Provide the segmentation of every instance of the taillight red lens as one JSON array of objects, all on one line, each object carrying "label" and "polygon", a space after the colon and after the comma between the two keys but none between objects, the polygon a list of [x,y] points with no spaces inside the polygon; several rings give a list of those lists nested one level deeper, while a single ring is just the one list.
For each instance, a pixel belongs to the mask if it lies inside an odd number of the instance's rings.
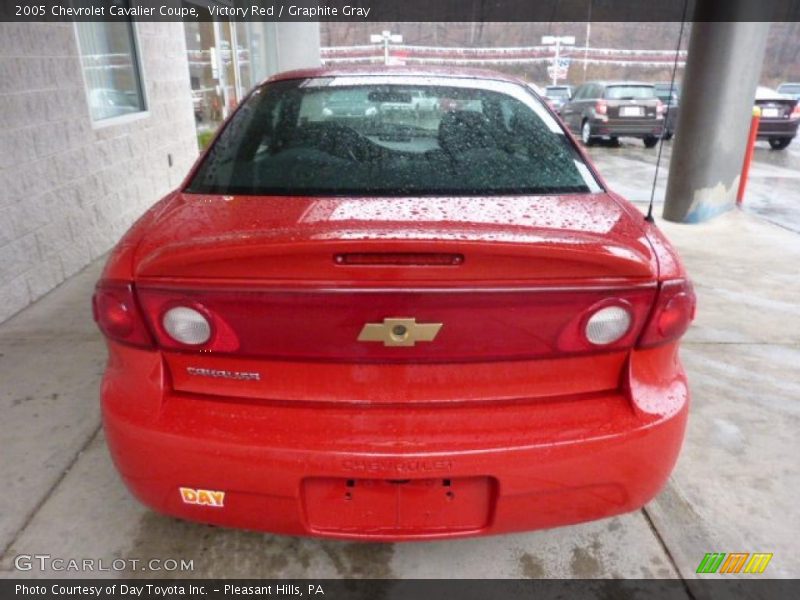
[{"label": "taillight red lens", "polygon": [[603,100],[598,100],[595,106],[595,112],[598,114],[602,115],[606,115],[607,113],[607,105],[605,101]]},{"label": "taillight red lens", "polygon": [[[204,352],[232,352],[238,350],[240,345],[238,336],[223,317],[204,302],[200,301],[192,295],[161,290],[139,289],[139,297],[147,319],[154,333],[158,345],[163,348],[181,350],[198,350]],[[242,328],[248,328],[246,322]],[[214,297],[211,292],[208,297]]]},{"label": "taillight red lens", "polygon": [[795,105],[793,110],[790,115],[790,119],[794,120],[796,119],[800,119],[800,101],[798,101]]},{"label": "taillight red lens", "polygon": [[93,312],[95,320],[103,334],[107,337],[118,342],[139,347],[152,347],[152,339],[143,319],[135,298],[132,284],[128,282],[105,280],[101,280],[97,285],[93,300]]},{"label": "taillight red lens", "polygon": [[657,103],[656,107],[656,111],[658,115],[663,115],[666,111],[666,106],[659,100]]},{"label": "taillight red lens", "polygon": [[670,342],[680,337],[685,333],[695,316],[696,300],[691,282],[687,280],[672,280],[661,283],[655,306],[645,329],[639,341],[639,346],[648,347]]}]

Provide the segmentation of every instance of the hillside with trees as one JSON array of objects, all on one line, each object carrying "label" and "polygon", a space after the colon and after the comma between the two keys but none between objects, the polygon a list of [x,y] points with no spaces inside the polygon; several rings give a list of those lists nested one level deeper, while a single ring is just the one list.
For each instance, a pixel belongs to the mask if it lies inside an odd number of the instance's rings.
[{"label": "hillside with trees", "polygon": [[[403,35],[404,44],[453,47],[535,46],[540,44],[543,35],[573,35],[576,39],[576,47],[563,55],[579,57],[589,33],[589,46],[597,48],[610,48],[630,50],[675,50],[681,24],[672,22],[650,23],[624,23],[592,22],[588,28],[586,23],[543,23],[483,23],[479,22],[435,23],[344,23],[322,22],[321,27],[321,41],[323,46],[349,46],[369,43],[369,35],[387,29]],[[762,74],[762,85],[775,86],[783,81],[800,81],[800,23],[773,23],[771,29]],[[576,84],[588,79],[627,79],[656,81],[669,79],[671,69],[667,67],[637,66],[610,64],[590,64],[584,69],[582,64],[573,63],[568,70],[568,82]],[[506,71],[538,83],[547,83],[546,64],[500,65],[491,67]],[[687,50],[692,23],[686,23],[681,49]],[[683,71],[679,69],[677,77],[680,82]]]}]

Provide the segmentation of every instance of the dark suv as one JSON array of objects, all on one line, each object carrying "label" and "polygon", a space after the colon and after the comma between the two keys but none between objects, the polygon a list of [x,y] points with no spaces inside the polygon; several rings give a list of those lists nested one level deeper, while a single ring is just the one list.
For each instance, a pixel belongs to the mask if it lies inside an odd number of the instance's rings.
[{"label": "dark suv", "polygon": [[615,142],[620,137],[636,137],[642,139],[646,147],[650,148],[656,145],[664,130],[664,106],[656,96],[653,84],[630,82],[589,82],[580,86],[575,92],[571,100],[562,107],[561,116],[566,125],[574,132],[579,133],[584,144],[589,145],[601,137],[608,138]]}]

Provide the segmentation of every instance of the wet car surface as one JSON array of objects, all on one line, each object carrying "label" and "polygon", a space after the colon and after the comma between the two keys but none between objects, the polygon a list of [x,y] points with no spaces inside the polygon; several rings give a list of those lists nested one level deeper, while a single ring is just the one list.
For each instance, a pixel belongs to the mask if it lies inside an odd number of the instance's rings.
[{"label": "wet car surface", "polygon": [[[664,485],[682,444],[689,402],[686,376],[677,354],[680,340],[694,316],[694,293],[681,262],[661,232],[606,186],[573,139],[525,83],[490,72],[377,70],[312,70],[279,75],[254,91],[233,116],[182,186],[154,206],[126,235],[109,258],[94,299],[95,314],[111,353],[102,388],[104,428],[110,451],[125,483],[144,504],[169,515],[227,526],[292,534],[368,540],[421,540],[482,535],[548,527],[614,515],[641,507]],[[408,104],[417,92],[437,100],[439,111],[422,122],[409,110],[352,117],[332,113],[330,98],[355,97],[358,104]]]}]

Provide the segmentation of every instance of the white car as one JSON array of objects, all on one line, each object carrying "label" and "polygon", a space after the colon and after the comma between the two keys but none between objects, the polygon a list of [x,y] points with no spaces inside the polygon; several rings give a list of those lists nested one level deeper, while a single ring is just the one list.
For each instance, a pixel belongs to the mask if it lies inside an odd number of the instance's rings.
[{"label": "white car", "polygon": [[408,94],[410,97],[408,102],[394,101],[381,103],[381,112],[385,113],[406,111],[410,112],[414,112],[418,115],[432,113],[438,111],[438,103],[437,98],[428,96],[421,90],[413,90]]}]

